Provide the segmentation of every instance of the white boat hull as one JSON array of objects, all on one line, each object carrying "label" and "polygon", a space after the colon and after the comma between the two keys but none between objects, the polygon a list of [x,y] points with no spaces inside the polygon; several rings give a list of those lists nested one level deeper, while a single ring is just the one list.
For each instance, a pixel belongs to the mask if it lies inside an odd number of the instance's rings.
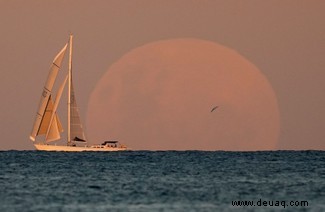
[{"label": "white boat hull", "polygon": [[120,151],[124,151],[129,150],[125,147],[117,147],[99,146],[87,146],[83,147],[77,146],[61,146],[57,145],[39,144],[34,144],[35,148],[40,151],[56,151],[73,152],[92,151],[101,152]]},{"label": "white boat hull", "polygon": [[[68,42],[61,51],[57,54],[52,63],[49,74],[44,87],[36,117],[30,137],[36,149],[42,151],[59,151],[70,152],[93,151],[100,152],[123,151],[129,150],[127,147],[115,141],[105,141],[100,144],[88,146],[87,143],[82,143],[86,146],[81,146],[69,145],[78,142],[84,142],[87,140],[83,129],[79,113],[79,110],[76,102],[74,88],[72,81],[72,41],[73,37],[71,34]],[[68,91],[67,118],[68,118],[66,127],[67,129],[67,145],[62,144],[60,145],[54,145],[49,143],[60,139],[63,128],[61,124],[57,109],[67,81],[68,83]],[[69,56],[68,73],[63,82],[57,90],[56,95],[52,92],[53,87],[57,78],[68,44],[69,46]],[[43,136],[43,140],[39,142],[35,142],[37,136]]]}]

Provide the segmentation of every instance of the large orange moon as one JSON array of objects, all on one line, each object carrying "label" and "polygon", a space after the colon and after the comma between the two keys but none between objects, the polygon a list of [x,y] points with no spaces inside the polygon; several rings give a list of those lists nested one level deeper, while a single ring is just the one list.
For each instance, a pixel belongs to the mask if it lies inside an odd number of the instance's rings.
[{"label": "large orange moon", "polygon": [[[263,74],[251,63],[235,51],[213,42],[196,39],[172,39],[150,43],[132,50],[113,64],[98,82],[90,97],[87,114],[87,130],[90,141],[117,140],[134,150],[220,150],[241,151],[272,150],[276,149],[279,130],[279,113],[276,96],[270,84]],[[215,106],[219,107],[210,112]]]}]

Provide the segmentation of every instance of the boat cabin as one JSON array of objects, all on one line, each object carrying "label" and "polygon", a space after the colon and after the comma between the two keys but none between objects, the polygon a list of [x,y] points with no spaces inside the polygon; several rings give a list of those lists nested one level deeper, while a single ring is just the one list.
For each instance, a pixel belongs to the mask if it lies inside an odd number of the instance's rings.
[{"label": "boat cabin", "polygon": [[100,145],[104,146],[113,147],[117,147],[118,141],[105,141]]}]

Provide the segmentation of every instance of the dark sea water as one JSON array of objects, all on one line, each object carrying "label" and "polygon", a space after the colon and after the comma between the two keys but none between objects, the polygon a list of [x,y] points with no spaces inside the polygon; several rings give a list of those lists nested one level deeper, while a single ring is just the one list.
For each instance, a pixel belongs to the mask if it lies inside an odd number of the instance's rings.
[{"label": "dark sea water", "polygon": [[[97,211],[325,211],[325,151],[285,151],[263,152],[236,152],[170,151],[163,151],[99,152],[95,153],[87,152],[75,153],[53,152],[23,151],[1,151],[0,156],[0,211]],[[253,201],[254,206],[234,206],[234,201]]]}]

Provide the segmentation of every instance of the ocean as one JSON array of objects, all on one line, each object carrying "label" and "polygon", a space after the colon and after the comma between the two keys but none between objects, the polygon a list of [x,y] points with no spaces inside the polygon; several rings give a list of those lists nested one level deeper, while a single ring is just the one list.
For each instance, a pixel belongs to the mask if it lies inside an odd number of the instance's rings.
[{"label": "ocean", "polygon": [[0,212],[17,211],[21,212],[30,211],[173,211],[318,211],[325,211],[325,151],[268,151],[254,152],[160,151],[94,152],[67,153],[61,152],[18,151],[0,151]]}]

